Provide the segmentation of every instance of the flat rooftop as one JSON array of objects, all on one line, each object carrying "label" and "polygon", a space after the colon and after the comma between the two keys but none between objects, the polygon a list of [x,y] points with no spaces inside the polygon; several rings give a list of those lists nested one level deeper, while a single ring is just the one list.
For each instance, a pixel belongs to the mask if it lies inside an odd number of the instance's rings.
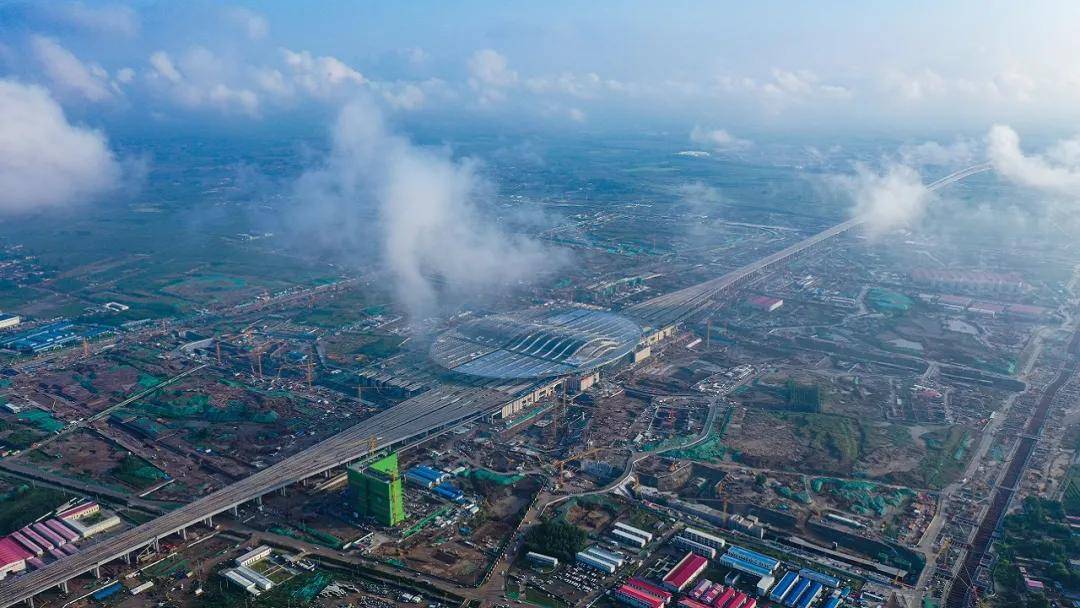
[{"label": "flat rooftop", "polygon": [[468,376],[497,379],[549,378],[591,371],[615,361],[631,352],[642,337],[642,329],[637,323],[615,313],[581,308],[544,308],[485,317],[467,322],[440,335],[433,344],[430,352],[432,360],[445,369]]}]

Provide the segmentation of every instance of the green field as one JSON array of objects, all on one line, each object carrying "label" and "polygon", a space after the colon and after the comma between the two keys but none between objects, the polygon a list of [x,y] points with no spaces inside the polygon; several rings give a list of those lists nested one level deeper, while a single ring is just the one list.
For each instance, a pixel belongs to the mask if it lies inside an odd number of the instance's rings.
[{"label": "green field", "polygon": [[115,468],[110,471],[111,476],[123,483],[138,490],[147,488],[167,478],[165,473],[140,457],[128,453]]},{"label": "green field", "polygon": [[0,495],[0,535],[4,535],[35,521],[72,497],[66,493],[59,490],[20,485]]}]

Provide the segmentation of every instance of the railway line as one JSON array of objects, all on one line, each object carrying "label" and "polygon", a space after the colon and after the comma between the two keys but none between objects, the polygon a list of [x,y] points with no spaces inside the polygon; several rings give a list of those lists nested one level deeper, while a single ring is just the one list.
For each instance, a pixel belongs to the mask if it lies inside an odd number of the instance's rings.
[{"label": "railway line", "polygon": [[[672,324],[688,316],[703,306],[712,298],[738,288],[768,271],[812,249],[829,240],[863,224],[863,219],[852,218],[824,230],[763,258],[734,270],[720,277],[673,292],[656,297],[626,308],[622,312],[647,327],[658,328]],[[933,192],[972,175],[991,170],[992,166],[988,163],[981,163],[949,174],[927,185],[927,191]]]},{"label": "railway line", "polygon": [[[80,552],[51,563],[42,568],[0,583],[0,607],[7,607],[26,600],[32,604],[34,595],[55,587],[65,588],[68,580],[91,572],[98,573],[102,565],[127,556],[172,534],[184,534],[189,526],[211,521],[214,516],[308,478],[362,458],[375,451],[440,433],[499,409],[509,398],[507,394],[486,389],[470,387],[445,386],[433,389],[388,409],[322,442],[233,484],[141,525],[85,547]],[[862,224],[860,219],[851,219],[831,227],[777,252],[715,279],[660,296],[625,309],[624,313],[648,327],[662,327],[686,318],[720,293],[737,288],[765,272],[826,241]],[[989,164],[980,164],[955,172],[926,186],[932,191],[974,174],[989,170]]]},{"label": "railway line", "polygon": [[1080,330],[1076,330],[1068,346],[1068,359],[1057,376],[1041,396],[1031,417],[1025,427],[1025,433],[1020,439],[1007,469],[994,492],[991,502],[977,528],[960,569],[951,584],[945,603],[946,608],[968,608],[974,598],[974,583],[978,570],[1011,503],[1045,423],[1049,411],[1058,392],[1076,372],[1080,364]]}]

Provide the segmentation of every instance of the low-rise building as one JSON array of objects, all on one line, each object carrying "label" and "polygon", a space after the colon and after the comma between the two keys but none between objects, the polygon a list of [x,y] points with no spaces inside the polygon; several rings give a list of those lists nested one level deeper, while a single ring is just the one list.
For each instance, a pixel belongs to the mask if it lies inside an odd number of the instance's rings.
[{"label": "low-rise building", "polygon": [[13,328],[17,326],[21,323],[21,316],[8,313],[0,313],[0,330]]},{"label": "low-rise building", "polygon": [[242,555],[235,560],[235,563],[239,566],[249,566],[264,560],[271,555],[271,548],[266,545],[260,545]]}]

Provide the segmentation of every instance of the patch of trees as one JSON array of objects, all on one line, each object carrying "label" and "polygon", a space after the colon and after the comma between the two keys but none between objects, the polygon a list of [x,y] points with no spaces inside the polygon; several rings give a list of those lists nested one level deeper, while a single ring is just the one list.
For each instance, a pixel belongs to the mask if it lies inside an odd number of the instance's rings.
[{"label": "patch of trees", "polygon": [[576,526],[554,519],[550,519],[529,530],[525,539],[525,549],[554,557],[564,562],[570,562],[574,561],[576,553],[584,549],[587,539],[587,533]]}]

